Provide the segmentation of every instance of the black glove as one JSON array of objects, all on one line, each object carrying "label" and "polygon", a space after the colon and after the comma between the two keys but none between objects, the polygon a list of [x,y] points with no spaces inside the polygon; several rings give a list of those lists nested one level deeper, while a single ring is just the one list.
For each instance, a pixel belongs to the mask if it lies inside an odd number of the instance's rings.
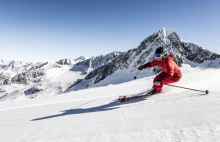
[{"label": "black glove", "polygon": [[161,80],[156,80],[152,83],[154,83],[154,85],[160,85],[161,84]]},{"label": "black glove", "polygon": [[139,65],[138,70],[142,70],[143,69],[141,65],[140,67]]}]

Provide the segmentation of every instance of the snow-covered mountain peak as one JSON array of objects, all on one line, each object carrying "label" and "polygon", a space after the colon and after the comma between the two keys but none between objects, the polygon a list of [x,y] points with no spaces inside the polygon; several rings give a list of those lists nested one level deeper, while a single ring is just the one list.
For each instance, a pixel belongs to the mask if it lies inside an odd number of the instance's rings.
[{"label": "snow-covered mountain peak", "polygon": [[70,58],[62,59],[56,62],[57,63],[61,65],[73,65],[86,60],[87,59],[83,56],[80,56],[80,57],[76,59]]},{"label": "snow-covered mountain peak", "polygon": [[5,61],[1,59],[0,61],[0,65],[1,64],[5,63]]},{"label": "snow-covered mountain peak", "polygon": [[83,61],[87,59],[86,57],[82,56],[79,57],[74,60],[80,61]]},{"label": "snow-covered mountain peak", "polygon": [[166,39],[169,35],[173,33],[173,31],[169,29],[165,28],[161,28],[163,29],[160,29],[158,33],[159,35],[162,39]]}]

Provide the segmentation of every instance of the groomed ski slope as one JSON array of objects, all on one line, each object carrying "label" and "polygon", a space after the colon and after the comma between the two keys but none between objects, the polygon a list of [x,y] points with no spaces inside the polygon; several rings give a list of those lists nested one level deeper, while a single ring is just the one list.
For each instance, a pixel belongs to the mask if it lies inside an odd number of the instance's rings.
[{"label": "groomed ski slope", "polygon": [[3,142],[155,142],[198,142],[196,141],[209,142],[220,141],[220,87],[219,83],[220,77],[220,69],[209,69],[205,70],[198,70],[184,73],[182,80],[174,85],[177,85],[210,91],[210,95],[198,92],[165,86],[163,92],[157,95],[144,99],[140,99],[121,104],[116,101],[119,95],[128,95],[143,92],[152,86],[152,77],[147,77],[124,83],[115,85],[111,85],[83,90],[75,92],[69,92],[61,95],[14,102],[4,102],[0,104],[0,141]]}]

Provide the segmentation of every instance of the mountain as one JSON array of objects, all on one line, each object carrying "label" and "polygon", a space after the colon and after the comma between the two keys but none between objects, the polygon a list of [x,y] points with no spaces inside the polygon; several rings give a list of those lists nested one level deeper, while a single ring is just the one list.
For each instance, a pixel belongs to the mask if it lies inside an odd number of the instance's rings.
[{"label": "mountain", "polygon": [[219,64],[210,65],[213,64],[217,59],[217,63],[219,61],[220,55],[215,53],[212,53],[212,52],[197,45],[192,43],[183,42],[183,47],[182,45],[184,52],[184,57],[190,61],[194,62],[195,63],[200,63],[198,64],[202,65],[202,63],[209,61],[210,63],[211,64],[206,67],[219,67]]},{"label": "mountain", "polygon": [[[3,64],[0,65],[0,81],[1,83],[0,100],[12,99],[12,100],[22,96],[24,95],[28,95],[35,94],[40,92],[45,94],[47,89],[48,90],[50,86],[56,86],[53,91],[59,93],[59,88],[58,90],[59,85],[57,85],[51,80],[49,79],[47,74],[49,70],[55,69],[59,69],[61,66],[55,63],[51,63],[47,62],[43,63],[37,62],[39,63],[28,63],[11,61],[10,62]],[[52,92],[46,92],[50,94]]]},{"label": "mountain", "polygon": [[[138,66],[139,66],[154,59],[154,53],[157,48],[161,46],[165,46],[168,50],[172,50],[175,58],[174,61],[181,67],[185,63],[189,64],[193,66],[202,67],[215,67],[219,68],[220,59],[220,55],[213,53],[208,50],[206,50],[199,46],[191,43],[185,42],[173,31],[168,29],[163,28],[157,32],[152,34],[142,41],[138,47],[127,51],[128,52],[119,53],[116,57],[112,62],[103,65],[90,72],[83,80],[79,80],[72,85],[67,91],[74,91],[90,87],[94,87],[106,85],[111,84],[115,84],[115,82],[120,83],[131,80],[132,77],[129,79],[121,79],[125,76],[134,76],[137,71]],[[146,70],[148,71],[144,74],[152,74],[152,71],[157,73],[161,70],[156,67],[155,68]],[[105,79],[110,76],[118,76],[115,74],[121,74],[122,76],[120,80],[116,78],[112,79],[107,79],[108,81]],[[88,69],[88,64],[83,66]],[[80,62],[79,64],[83,65]],[[91,64],[94,62],[90,63]]]},{"label": "mountain", "polygon": [[[60,94],[63,92],[75,82],[86,77],[86,73],[103,65],[111,62],[118,54],[115,52],[102,56],[94,57],[87,59],[82,56],[76,59],[72,60],[67,60],[70,62],[65,62],[65,60],[61,60],[57,63],[43,62],[31,63],[27,62],[9,61],[10,62],[2,61],[0,64],[0,101],[9,100],[15,100],[31,98],[47,96]],[[85,66],[92,61],[92,63],[86,70],[84,69],[76,68],[81,66]],[[78,64],[75,67],[74,64]]]},{"label": "mountain", "polygon": [[[79,63],[87,59],[82,56],[76,59],[60,60],[59,65],[58,63],[42,62],[33,63],[29,62],[13,61],[5,61],[1,60],[0,65],[0,101],[7,100],[12,100],[22,98],[33,98],[39,96],[45,96],[59,94],[69,87],[72,83],[78,79],[84,78],[84,76],[77,72],[71,72],[70,70],[73,64]],[[63,80],[58,77],[62,75],[62,76],[66,77]]]},{"label": "mountain", "polygon": [[98,57],[93,57],[89,59],[83,61],[76,64],[75,65],[72,69],[74,70],[77,66],[78,69],[79,66],[84,67],[85,70],[84,71],[85,74],[89,73],[94,70],[106,65],[107,65],[113,61],[121,55],[121,52],[115,52],[117,51],[113,52],[109,54],[102,56],[104,55],[96,56]]},{"label": "mountain", "polygon": [[74,59],[70,58],[66,59],[62,59],[56,62],[57,64],[64,65],[73,65],[83,61],[87,59],[83,56],[78,57],[80,58]]}]

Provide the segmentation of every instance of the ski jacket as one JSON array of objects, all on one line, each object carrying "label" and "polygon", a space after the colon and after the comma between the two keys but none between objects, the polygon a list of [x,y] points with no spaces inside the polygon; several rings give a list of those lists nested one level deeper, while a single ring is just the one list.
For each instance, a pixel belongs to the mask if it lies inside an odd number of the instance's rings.
[{"label": "ski jacket", "polygon": [[159,66],[163,71],[166,75],[162,78],[161,79],[161,80],[165,80],[171,77],[178,79],[181,78],[182,74],[179,67],[178,66],[173,60],[174,58],[174,56],[170,55],[168,57],[162,60],[155,60],[151,62],[145,64],[141,66],[142,69],[151,67],[155,66]]}]

